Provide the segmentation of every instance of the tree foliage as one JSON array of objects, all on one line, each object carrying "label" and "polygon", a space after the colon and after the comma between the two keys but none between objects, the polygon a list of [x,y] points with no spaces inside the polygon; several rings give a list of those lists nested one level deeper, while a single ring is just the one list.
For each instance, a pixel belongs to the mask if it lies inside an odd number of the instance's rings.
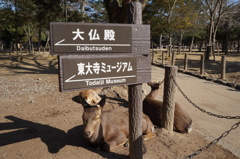
[{"label": "tree foliage", "polygon": [[216,40],[221,43],[224,39],[235,40],[239,40],[239,26],[240,21],[239,16],[240,14],[239,1],[223,0],[140,0],[53,0],[0,0],[0,40],[9,41],[31,42],[30,39],[39,41],[43,40],[47,41],[49,26],[49,22],[73,22],[96,23],[104,23],[108,22],[115,23],[127,23],[128,14],[127,9],[129,2],[138,1],[142,3],[143,17],[143,23],[151,25],[151,35],[152,39],[156,39],[162,34],[168,35],[169,43],[177,44],[181,43],[190,44],[191,41],[206,41],[212,45],[216,43]]},{"label": "tree foliage", "polygon": [[30,38],[35,39],[43,40],[42,38],[48,36],[42,33],[48,34],[46,30],[49,30],[49,22],[83,22],[87,23],[94,22],[107,22],[107,15],[106,11],[104,7],[104,2],[100,0],[97,4],[95,0],[40,0],[0,0],[0,40],[16,41],[15,37],[18,37],[17,41],[30,42]]},{"label": "tree foliage", "polygon": [[200,1],[186,0],[164,0],[160,1],[156,0],[151,0],[148,5],[147,5],[143,15],[144,22],[151,25],[152,36],[157,36],[163,33],[168,34],[170,39],[169,43],[171,44],[171,38],[173,35],[179,37],[178,43],[180,40],[183,33],[188,32],[198,26],[200,26],[200,19],[202,18],[201,11],[199,7]]}]

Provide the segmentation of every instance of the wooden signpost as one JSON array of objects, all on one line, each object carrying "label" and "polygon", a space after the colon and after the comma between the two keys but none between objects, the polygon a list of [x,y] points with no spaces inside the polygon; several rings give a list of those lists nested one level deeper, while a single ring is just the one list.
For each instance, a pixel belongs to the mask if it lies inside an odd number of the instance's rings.
[{"label": "wooden signpost", "polygon": [[69,91],[118,85],[129,85],[128,89],[129,105],[129,140],[130,146],[129,150],[130,154],[130,159],[142,159],[142,84],[151,81],[151,57],[149,56],[150,50],[150,25],[142,25],[142,7],[140,2],[133,2],[129,4],[131,12],[129,14],[129,24],[95,24],[73,23],[50,23],[51,37],[51,54],[59,56],[59,79],[60,91]]},{"label": "wooden signpost", "polygon": [[96,24],[74,23],[57,23],[55,22],[50,24],[51,32],[51,53],[54,55],[59,55],[59,67],[60,91],[69,91],[93,88],[102,87],[107,87],[115,85],[127,85],[147,82],[150,81],[151,75],[150,57],[148,57],[150,45],[150,29],[149,25],[116,24]]}]

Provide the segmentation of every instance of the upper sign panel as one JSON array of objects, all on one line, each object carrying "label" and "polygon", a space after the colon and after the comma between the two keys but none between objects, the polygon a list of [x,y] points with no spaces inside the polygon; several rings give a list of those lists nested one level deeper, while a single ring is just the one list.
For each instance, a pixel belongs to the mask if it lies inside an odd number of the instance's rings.
[{"label": "upper sign panel", "polygon": [[52,54],[61,54],[68,53],[66,54],[77,53],[132,53],[132,27],[128,25],[124,25],[96,24],[74,23],[50,23],[51,31],[51,38]]}]

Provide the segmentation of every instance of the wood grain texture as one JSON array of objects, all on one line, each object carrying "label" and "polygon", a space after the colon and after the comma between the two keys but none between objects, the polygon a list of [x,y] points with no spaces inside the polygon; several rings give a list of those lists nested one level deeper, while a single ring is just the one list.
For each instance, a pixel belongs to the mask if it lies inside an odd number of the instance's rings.
[{"label": "wood grain texture", "polygon": [[222,56],[221,61],[221,79],[225,80],[226,76],[226,56]]},{"label": "wood grain texture", "polygon": [[[128,89],[129,91],[129,144],[130,142],[129,151],[129,155],[130,159],[143,159],[142,142],[142,90],[142,84],[137,84],[135,85],[129,85]],[[140,2],[131,2],[133,3],[129,3],[129,12],[130,10],[129,17],[129,23],[132,24],[142,24],[142,6]],[[151,78],[151,74],[149,77],[145,75],[149,75],[147,70],[151,70],[152,69],[148,67],[151,66],[151,58],[149,54],[148,53],[149,57],[141,56],[138,59],[138,66],[139,68],[137,73],[141,74],[138,79],[139,80]],[[141,48],[145,51],[144,52],[148,50],[144,50],[148,47],[143,47],[145,48]],[[144,32],[140,31],[144,36],[146,36]],[[148,51],[150,51],[150,42],[149,44]],[[146,44],[145,42],[141,45]]]},{"label": "wood grain texture", "polygon": [[137,84],[135,85],[131,85],[128,87],[129,101],[129,137],[130,145],[129,149],[130,153],[130,159],[142,159],[142,84]]},{"label": "wood grain texture", "polygon": [[167,129],[168,131],[173,132],[174,117],[175,105],[175,92],[176,92],[174,80],[176,81],[177,67],[175,66],[167,66],[165,69],[165,73],[164,90],[163,103],[162,122],[163,128]]}]

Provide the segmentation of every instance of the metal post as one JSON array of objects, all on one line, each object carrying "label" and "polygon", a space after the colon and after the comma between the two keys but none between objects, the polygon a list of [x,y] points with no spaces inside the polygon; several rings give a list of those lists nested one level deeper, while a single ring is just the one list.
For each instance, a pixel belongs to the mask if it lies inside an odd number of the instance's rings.
[{"label": "metal post", "polygon": [[174,81],[176,81],[176,77],[178,68],[175,66],[167,66],[165,69],[165,77],[164,88],[163,105],[162,124],[163,128],[164,128],[171,132],[173,131],[174,118],[175,104],[175,94],[176,88],[175,90],[176,85],[175,85]]},{"label": "metal post", "polygon": [[[129,85],[128,88],[129,108],[129,145],[130,143],[129,150],[129,158],[132,159],[142,159],[143,155],[142,148],[142,92],[142,84],[138,84],[134,85]],[[132,24],[142,24],[142,6],[140,2],[132,2],[130,3],[129,4],[129,23]]]}]

